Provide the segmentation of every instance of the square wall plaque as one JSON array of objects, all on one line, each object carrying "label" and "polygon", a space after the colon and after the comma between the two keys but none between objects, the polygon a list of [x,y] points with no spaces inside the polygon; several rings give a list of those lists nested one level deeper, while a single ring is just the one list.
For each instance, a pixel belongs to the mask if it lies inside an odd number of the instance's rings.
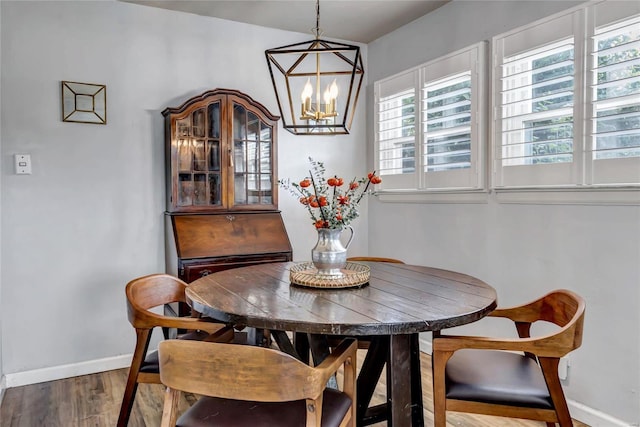
[{"label": "square wall plaque", "polygon": [[72,122],[102,124],[106,124],[106,85],[102,85],[82,83],[66,81],[61,81],[62,95],[62,120],[65,122]]}]

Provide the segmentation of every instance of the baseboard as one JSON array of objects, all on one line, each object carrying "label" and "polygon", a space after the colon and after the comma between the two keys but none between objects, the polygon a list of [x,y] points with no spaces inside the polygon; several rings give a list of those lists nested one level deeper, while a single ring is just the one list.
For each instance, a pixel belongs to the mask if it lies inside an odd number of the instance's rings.
[{"label": "baseboard", "polygon": [[572,417],[592,427],[630,427],[637,426],[640,424],[630,424],[628,423],[613,417],[607,414],[577,402],[568,399],[567,402]]},{"label": "baseboard", "polygon": [[5,375],[5,384],[6,388],[10,388],[50,381],[90,374],[123,368],[130,366],[132,355],[125,355],[89,361],[45,368]]},{"label": "baseboard", "polygon": [[[630,424],[595,409],[574,401],[567,399],[567,404],[572,417],[577,420],[586,424],[592,427],[632,427],[640,425],[640,424]],[[431,355],[432,351],[431,334],[420,335],[420,351]]]}]

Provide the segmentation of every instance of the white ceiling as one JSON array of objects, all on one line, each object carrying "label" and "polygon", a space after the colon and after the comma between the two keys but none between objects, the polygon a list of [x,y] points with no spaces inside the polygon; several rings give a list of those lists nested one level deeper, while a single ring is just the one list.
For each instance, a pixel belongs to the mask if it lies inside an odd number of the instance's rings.
[{"label": "white ceiling", "polygon": [[[323,38],[334,38],[363,43],[368,43],[436,9],[451,0],[321,0],[320,5],[320,26]],[[312,34],[316,26],[316,0],[120,0],[126,2],[213,17],[291,31]]]}]

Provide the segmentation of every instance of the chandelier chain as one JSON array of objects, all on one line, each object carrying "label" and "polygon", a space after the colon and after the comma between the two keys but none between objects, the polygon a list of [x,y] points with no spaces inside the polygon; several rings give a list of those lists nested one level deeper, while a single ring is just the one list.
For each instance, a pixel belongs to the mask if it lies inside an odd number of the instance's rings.
[{"label": "chandelier chain", "polygon": [[320,29],[319,25],[320,19],[320,9],[319,0],[316,0],[316,39],[319,39],[320,35]]}]

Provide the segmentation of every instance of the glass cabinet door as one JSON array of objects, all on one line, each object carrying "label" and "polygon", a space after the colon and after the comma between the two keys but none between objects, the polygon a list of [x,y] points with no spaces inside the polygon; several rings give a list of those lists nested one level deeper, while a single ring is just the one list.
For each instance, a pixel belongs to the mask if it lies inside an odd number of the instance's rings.
[{"label": "glass cabinet door", "polygon": [[179,184],[177,205],[181,207],[196,206],[212,206],[221,205],[221,171],[220,128],[221,116],[220,101],[209,104],[206,108],[198,109],[184,119],[177,120],[176,127],[177,151],[178,180]]},{"label": "glass cabinet door", "polygon": [[273,205],[271,174],[272,168],[272,142],[271,138],[272,128],[253,112],[248,110],[241,105],[234,103],[233,114],[234,138],[233,145],[234,167],[234,205]]},{"label": "glass cabinet door", "polygon": [[246,95],[234,90],[216,89],[190,99],[177,108],[167,108],[163,113],[167,127],[166,146],[170,167],[167,171],[171,197],[167,199],[168,212],[202,212],[231,209],[246,210],[277,210],[277,196],[275,192],[275,150],[278,117],[273,115],[261,105]]},{"label": "glass cabinet door", "polygon": [[221,155],[221,101],[211,102],[207,107],[206,146],[206,168],[207,174],[205,179],[207,183],[205,187],[207,193],[206,204],[213,206],[218,206],[222,205],[222,198],[221,194],[222,190],[221,169],[222,162]]}]

